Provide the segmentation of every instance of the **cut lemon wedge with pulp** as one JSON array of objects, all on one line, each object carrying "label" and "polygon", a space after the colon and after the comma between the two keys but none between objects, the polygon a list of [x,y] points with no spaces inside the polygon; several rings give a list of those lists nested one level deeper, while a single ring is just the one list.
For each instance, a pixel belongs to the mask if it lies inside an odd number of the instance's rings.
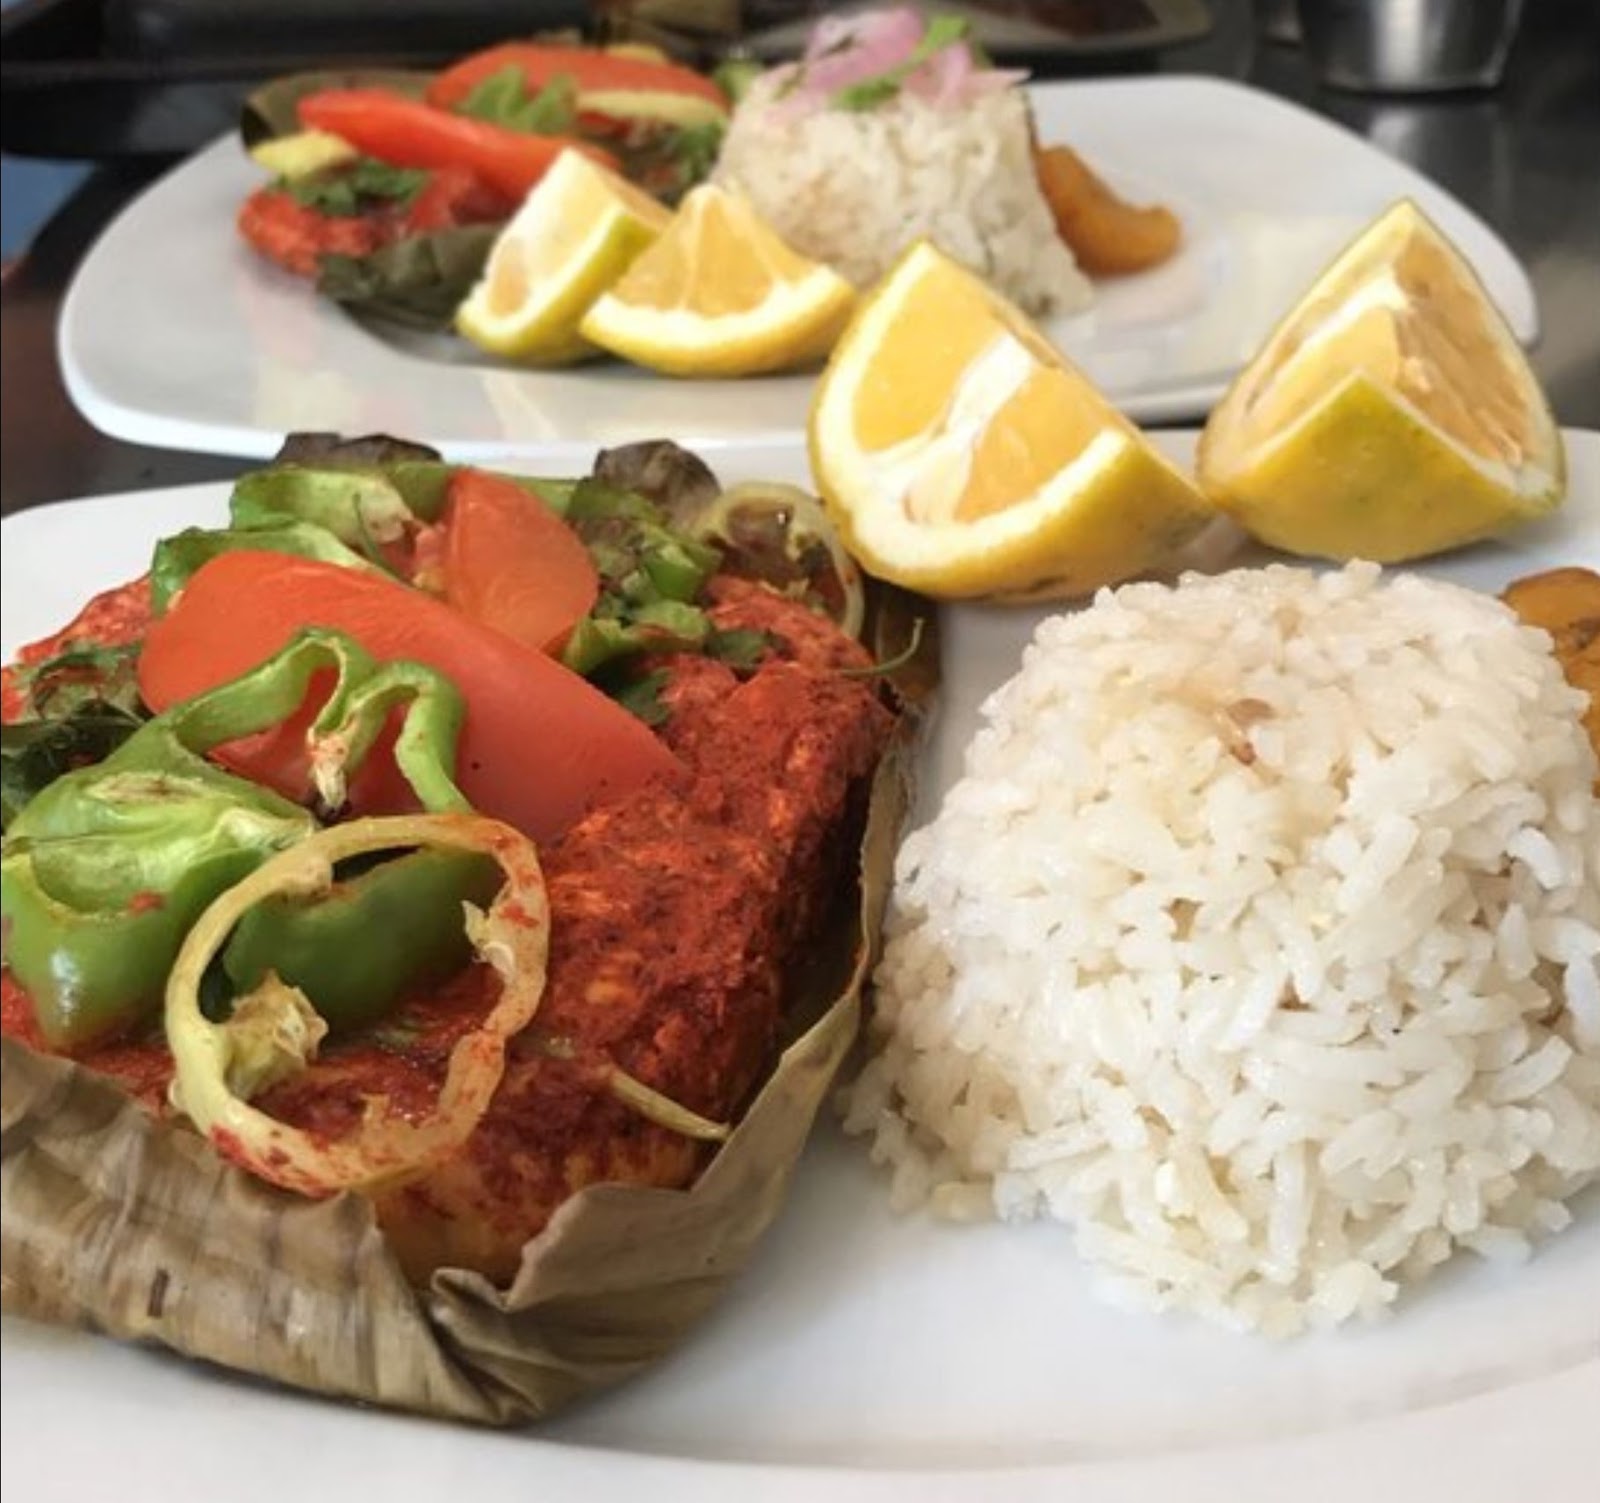
[{"label": "cut lemon wedge with pulp", "polygon": [[1286,551],[1315,556],[1398,562],[1468,543],[1555,508],[1565,492],[1565,458],[1559,431],[1515,337],[1463,256],[1412,203],[1404,200],[1382,216],[1331,265],[1226,393],[1205,427],[1197,463],[1202,489],[1258,538]]},{"label": "cut lemon wedge with pulp", "polygon": [[578,331],[583,315],[670,223],[671,212],[650,196],[581,153],[563,151],[506,226],[491,249],[482,277],[457,311],[456,324],[462,335],[489,352],[535,364],[563,364],[596,352]]},{"label": "cut lemon wedge with pulp", "polygon": [[855,299],[853,287],[830,268],[794,253],[741,197],[708,183],[687,195],[669,229],[591,309],[581,325],[585,338],[625,359],[671,375],[732,377],[789,368],[820,359],[833,345]]},{"label": "cut lemon wedge with pulp", "polygon": [[810,458],[817,483],[851,550],[871,573],[943,597],[1049,598],[1083,594],[1161,567],[1215,515],[1191,483],[1056,352],[1019,311],[944,254],[924,242],[912,248],[862,303],[818,386],[809,423]]}]

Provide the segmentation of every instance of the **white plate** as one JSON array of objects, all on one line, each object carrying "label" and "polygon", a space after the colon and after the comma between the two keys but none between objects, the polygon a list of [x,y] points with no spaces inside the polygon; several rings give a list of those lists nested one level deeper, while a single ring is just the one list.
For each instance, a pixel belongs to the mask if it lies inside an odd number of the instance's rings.
[{"label": "white plate", "polygon": [[[254,255],[233,229],[240,203],[264,178],[229,138],[179,168],[126,209],[86,258],[65,302],[60,330],[60,359],[73,400],[96,426],[127,441],[208,452],[266,456],[289,430],[308,427],[403,433],[465,459],[517,454],[539,463],[566,462],[590,448],[668,434],[702,450],[743,443],[796,443],[803,434],[811,377],[789,376],[730,383],[676,382],[616,363],[546,374],[495,366],[459,340],[381,336]],[[1143,276],[1102,284],[1092,312],[1051,325],[1052,336],[1135,420],[1167,422],[1202,417],[1236,371],[1337,250],[1388,204],[1409,194],[1461,245],[1524,342],[1538,332],[1533,293],[1522,267],[1488,227],[1438,187],[1343,129],[1294,105],[1233,83],[1204,78],[1160,77],[1037,85],[1032,91],[1042,140],[1071,142],[1129,193],[1174,206],[1186,222],[1187,247],[1172,263]]]},{"label": "white plate", "polygon": [[[1405,1300],[1390,1322],[1274,1345],[1177,1318],[1122,1313],[1096,1301],[1060,1227],[958,1227],[888,1214],[885,1185],[855,1144],[825,1125],[809,1150],[784,1217],[733,1294],[677,1356],[637,1382],[540,1430],[503,1436],[361,1411],[247,1383],[161,1354],[9,1319],[4,1325],[0,1396],[0,1467],[29,1501],[99,1497],[137,1503],[226,1496],[235,1503],[344,1495],[429,1503],[466,1488],[480,1503],[576,1496],[671,1503],[816,1497],[896,1503],[1009,1499],[1112,1503],[1154,1499],[1313,1503],[1398,1497],[1463,1503],[1590,1498],[1600,1469],[1600,1193],[1583,1200],[1576,1225],[1514,1271],[1467,1260]],[[157,534],[222,516],[224,490],[216,486],[80,502],[6,518],[0,555],[0,651],[57,628],[86,596],[141,570]],[[1507,540],[1429,566],[1429,571],[1488,588],[1558,562],[1600,565],[1600,434],[1571,434],[1572,498],[1563,514]],[[946,780],[984,692],[1010,674],[1036,615],[966,609],[947,612],[947,699],[932,751],[935,782]],[[724,478],[800,478],[793,464],[737,452],[722,462]]]}]

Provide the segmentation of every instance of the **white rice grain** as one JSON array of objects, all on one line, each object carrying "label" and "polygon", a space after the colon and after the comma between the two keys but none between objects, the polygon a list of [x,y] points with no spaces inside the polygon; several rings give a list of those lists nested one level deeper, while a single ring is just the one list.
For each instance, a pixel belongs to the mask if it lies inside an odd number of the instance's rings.
[{"label": "white rice grain", "polygon": [[1016,87],[984,94],[957,108],[942,108],[905,91],[893,101],[867,111],[836,109],[796,110],[777,97],[781,79],[758,78],[730,120],[713,177],[744,195],[793,249],[831,265],[854,284],[865,288],[888,271],[903,251],[924,238],[975,272],[1032,315],[1065,314],[1088,306],[1094,293],[1059,234],[1036,176],[1026,93]]},{"label": "white rice grain", "polygon": [[[1424,1277],[1458,1249],[1512,1259],[1571,1220],[1563,1203],[1600,1171],[1600,832],[1595,757],[1579,721],[1584,698],[1566,684],[1544,638],[1492,598],[1355,564],[1324,575],[1283,567],[1123,588],[1041,626],[1018,675],[987,702],[964,772],[937,818],[903,845],[878,985],[871,1060],[848,1094],[847,1129],[873,1136],[873,1159],[893,1166],[896,1205],[930,1204],[951,1217],[1056,1218],[1120,1302],[1194,1312],[1276,1336],[1386,1312],[1402,1283]],[[1237,756],[1227,717],[1246,700],[1250,756]]]}]

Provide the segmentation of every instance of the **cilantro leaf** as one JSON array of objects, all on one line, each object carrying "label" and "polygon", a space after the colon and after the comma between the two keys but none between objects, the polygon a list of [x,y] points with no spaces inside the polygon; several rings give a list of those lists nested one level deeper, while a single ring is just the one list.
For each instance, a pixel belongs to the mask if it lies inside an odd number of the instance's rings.
[{"label": "cilantro leaf", "polygon": [[661,700],[661,694],[668,681],[669,675],[666,670],[656,670],[614,688],[611,692],[614,701],[649,727],[663,723],[668,717],[668,710]]},{"label": "cilantro leaf", "polygon": [[708,121],[699,124],[680,127],[668,140],[668,151],[689,184],[693,185],[708,177],[718,158],[725,132],[725,125],[719,121]]},{"label": "cilantro leaf", "polygon": [[954,45],[969,45],[970,22],[963,16],[944,13],[930,17],[922,38],[908,59],[882,74],[836,90],[830,100],[835,108],[858,112],[874,109],[896,97],[906,80],[938,53]]},{"label": "cilantro leaf", "polygon": [[109,707],[137,716],[144,713],[135,671],[141,647],[138,642],[110,647],[70,644],[54,656],[16,670],[15,683],[26,694],[29,716],[47,720],[66,719],[82,708]]},{"label": "cilantro leaf", "polygon": [[741,58],[729,58],[717,65],[712,72],[712,79],[730,102],[736,104],[741,101],[751,85],[765,70],[763,64],[753,59]]},{"label": "cilantro leaf", "polygon": [[893,100],[900,93],[904,74],[896,72],[842,87],[835,92],[831,102],[837,108],[853,112],[867,112]]},{"label": "cilantro leaf", "polygon": [[576,121],[578,88],[575,80],[567,75],[558,75],[536,94],[530,96],[524,75],[518,67],[510,65],[484,78],[455,107],[456,113],[523,133],[546,135],[570,133]]},{"label": "cilantro leaf", "polygon": [[0,728],[0,825],[7,827],[32,798],[60,777],[77,768],[101,762],[144,723],[142,717],[107,703],[85,704],[63,719],[17,721]]},{"label": "cilantro leaf", "polygon": [[757,666],[766,653],[774,647],[774,639],[769,633],[755,629],[734,628],[722,630],[713,630],[706,642],[704,650],[706,656],[713,658],[735,669],[751,669]]},{"label": "cilantro leaf", "polygon": [[17,674],[17,685],[25,693],[31,718],[15,721],[0,728],[0,825],[9,826],[13,818],[39,792],[70,770],[102,761],[145,722],[148,714],[138,695],[133,669],[140,648],[134,644],[115,648],[77,647]]},{"label": "cilantro leaf", "polygon": [[429,174],[421,170],[396,167],[370,158],[359,158],[355,162],[302,178],[285,181],[280,185],[297,203],[332,217],[354,217],[375,206],[409,204],[427,183]]}]

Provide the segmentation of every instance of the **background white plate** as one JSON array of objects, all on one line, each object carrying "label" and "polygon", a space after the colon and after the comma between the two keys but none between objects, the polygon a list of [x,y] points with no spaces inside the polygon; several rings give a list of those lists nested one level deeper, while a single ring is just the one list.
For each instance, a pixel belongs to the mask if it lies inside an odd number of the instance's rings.
[{"label": "background white plate", "polygon": [[[701,450],[743,443],[797,443],[802,435],[812,377],[804,375],[729,382],[677,382],[611,361],[569,372],[539,373],[498,366],[457,340],[380,335],[255,256],[233,228],[239,205],[265,178],[232,138],[220,141],[155,185],[116,220],[84,261],[63,307],[60,359],[73,400],[96,427],[128,441],[204,452],[267,455],[296,427],[402,433],[467,459],[517,454],[540,463],[573,461],[589,448],[669,434]],[[1049,83],[1032,88],[1041,140],[1070,142],[1135,198],[1171,204],[1185,220],[1187,246],[1170,264],[1142,276],[1101,283],[1091,312],[1050,324],[1051,336],[1136,420],[1198,419],[1330,258],[1384,207],[1409,195],[1461,246],[1525,343],[1538,332],[1533,292],[1522,268],[1494,232],[1440,188],[1322,117],[1238,84],[1196,76]]]},{"label": "background white plate", "polygon": [[[160,1354],[14,1320],[4,1322],[0,1394],[0,1469],[28,1501],[92,1497],[139,1503],[225,1496],[232,1503],[356,1494],[397,1503],[431,1503],[466,1489],[477,1503],[574,1496],[680,1503],[816,1497],[907,1503],[988,1499],[1269,1503],[1394,1498],[1472,1503],[1591,1498],[1600,1467],[1600,1192],[1580,1201],[1578,1223],[1515,1270],[1466,1259],[1404,1302],[1390,1322],[1274,1345],[1175,1318],[1123,1313],[1098,1302],[1060,1227],[957,1227],[888,1214],[885,1183],[830,1123],[815,1135],[785,1214],[744,1279],[680,1354],[640,1380],[537,1431],[503,1436],[356,1410],[266,1388]],[[5,518],[0,556],[0,653],[67,621],[88,594],[140,572],[155,536],[224,515],[223,486],[78,501]],[[1556,563],[1600,565],[1600,433],[1568,434],[1572,497],[1561,515],[1506,539],[1428,566],[1428,572],[1487,588]],[[947,694],[929,755],[932,783],[950,780],[982,696],[1011,673],[1038,613],[965,608],[945,612]],[[721,461],[722,478],[805,478],[795,461],[737,451]],[[1193,435],[1167,435],[1163,446],[1185,459]]]}]

